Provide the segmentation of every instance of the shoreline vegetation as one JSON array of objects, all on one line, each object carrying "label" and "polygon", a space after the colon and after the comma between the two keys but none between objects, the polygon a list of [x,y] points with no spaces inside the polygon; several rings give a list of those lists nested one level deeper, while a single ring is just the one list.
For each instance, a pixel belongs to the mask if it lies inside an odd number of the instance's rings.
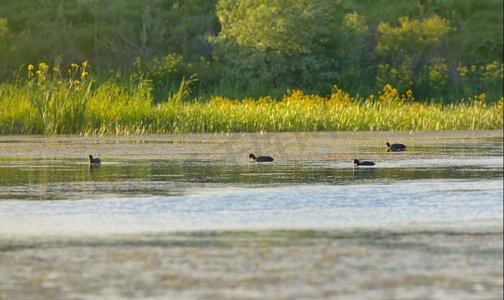
[{"label": "shoreline vegetation", "polygon": [[21,1],[0,1],[0,134],[79,134],[83,135],[156,133],[321,131],[460,130],[503,129],[503,17],[501,0],[465,0],[449,1],[427,0],[291,0],[279,1],[257,0],[147,0],[93,1],[71,0],[48,1],[25,0]]},{"label": "shoreline vegetation", "polygon": [[182,80],[177,92],[169,95],[168,100],[161,102],[154,101],[151,81],[142,79],[130,79],[128,85],[111,79],[98,84],[88,74],[88,61],[80,64],[71,64],[64,79],[59,70],[41,62],[37,67],[28,64],[26,78],[0,84],[0,134],[67,134],[96,135],[111,134],[120,135],[154,133],[205,133],[250,132],[321,131],[379,131],[394,130],[409,131],[502,129],[503,125],[503,97],[489,101],[484,93],[449,104],[417,101],[410,89],[402,94],[390,84],[385,84],[381,90],[366,97],[354,96],[335,86],[329,95],[306,94],[300,90],[288,90],[280,100],[269,97],[234,99],[214,95],[206,99],[191,99],[191,89],[194,79]]}]

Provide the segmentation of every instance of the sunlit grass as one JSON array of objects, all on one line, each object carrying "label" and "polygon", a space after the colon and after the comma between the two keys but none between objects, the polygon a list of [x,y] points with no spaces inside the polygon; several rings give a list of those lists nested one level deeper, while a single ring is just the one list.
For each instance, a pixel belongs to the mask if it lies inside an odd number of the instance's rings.
[{"label": "sunlit grass", "polygon": [[151,83],[145,80],[131,81],[129,85],[121,84],[111,80],[102,83],[98,86],[88,78],[87,63],[79,65],[74,64],[69,67],[67,76],[61,76],[61,71],[57,70],[52,74],[46,64],[40,64],[37,71],[34,66],[28,66],[29,76],[28,80],[0,85],[0,134],[132,134],[155,133],[294,131],[311,131],[334,130],[348,131],[367,130],[462,130],[503,129],[503,98],[488,102],[484,93],[455,104],[446,105],[416,101],[410,91],[401,95],[395,88],[388,84],[379,92],[366,98],[357,98],[336,87],[328,97],[305,94],[300,90],[289,91],[279,100],[266,97],[255,99],[231,99],[215,96],[207,100],[188,100],[188,81],[183,81],[179,91],[160,104],[153,102]]}]

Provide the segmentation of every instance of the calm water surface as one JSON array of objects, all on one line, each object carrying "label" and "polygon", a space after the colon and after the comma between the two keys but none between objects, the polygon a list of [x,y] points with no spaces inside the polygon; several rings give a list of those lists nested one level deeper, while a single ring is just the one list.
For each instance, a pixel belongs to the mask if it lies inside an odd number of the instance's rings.
[{"label": "calm water surface", "polygon": [[[502,131],[465,132],[309,133],[161,135],[123,137],[25,136],[0,136],[0,299],[114,299],[119,298],[172,299],[395,299],[503,299],[503,138]],[[272,164],[249,163],[247,156],[251,153],[276,157]],[[386,141],[408,144],[407,152],[387,153]],[[353,169],[352,158],[374,160],[376,167]],[[103,162],[99,168],[89,169],[88,154],[99,155]]]}]

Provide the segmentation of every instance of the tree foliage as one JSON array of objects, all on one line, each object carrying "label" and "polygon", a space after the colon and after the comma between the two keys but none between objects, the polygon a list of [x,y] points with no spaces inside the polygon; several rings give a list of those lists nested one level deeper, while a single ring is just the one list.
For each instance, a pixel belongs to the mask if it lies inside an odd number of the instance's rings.
[{"label": "tree foliage", "polygon": [[[188,59],[201,56],[210,56],[212,50],[207,40],[207,36],[214,33],[219,29],[214,9],[215,1],[179,0],[148,0],[142,1],[120,0],[111,1],[99,0],[50,0],[44,1],[26,0],[0,1],[0,19],[6,19],[9,25],[9,31],[12,36],[0,53],[0,70],[10,70],[18,68],[22,64],[44,60],[70,62],[88,60],[95,66],[118,69],[130,66],[136,58],[150,59],[156,56],[163,56],[169,53],[177,53]],[[8,76],[0,73],[0,78]],[[0,23],[0,32],[4,26]]]},{"label": "tree foliage", "polygon": [[327,54],[328,47],[335,41],[338,25],[340,2],[327,0],[318,1],[306,0],[247,0],[243,1],[233,0],[220,0],[217,7],[217,15],[222,29],[213,41],[217,48],[217,54],[219,59],[229,66],[229,74],[232,78],[245,82],[257,80],[261,82],[272,82],[278,84],[289,84],[295,86],[306,86],[331,77],[336,70],[336,62],[334,58]]},{"label": "tree foliage", "polygon": [[222,94],[235,97],[271,95],[280,96],[288,89],[301,88],[308,92],[327,94],[336,85],[355,94],[369,95],[389,82],[404,92],[411,89],[419,98],[462,98],[486,91],[492,100],[502,95],[503,20],[502,0],[240,0],[113,0],[19,0],[0,2],[0,81],[10,80],[15,72],[30,63],[47,62],[57,66],[88,60],[96,74],[106,77],[111,73],[151,80],[156,99],[162,101],[177,90],[182,79],[194,78],[194,91],[201,95]]},{"label": "tree foliage", "polygon": [[398,56],[424,55],[428,52],[431,52],[440,46],[443,40],[451,29],[447,21],[437,16],[433,16],[424,20],[412,20],[408,17],[403,17],[399,18],[399,27],[393,27],[387,22],[383,22],[379,24],[377,30],[381,35],[376,49],[380,54],[387,55]]}]

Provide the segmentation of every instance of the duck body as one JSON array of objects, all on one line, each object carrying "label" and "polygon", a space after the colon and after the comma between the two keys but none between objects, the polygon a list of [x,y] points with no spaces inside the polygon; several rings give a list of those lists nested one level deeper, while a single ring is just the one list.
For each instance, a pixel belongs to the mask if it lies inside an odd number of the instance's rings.
[{"label": "duck body", "polygon": [[405,151],[407,146],[403,144],[397,143],[391,144],[388,142],[386,144],[389,152],[390,151]]},{"label": "duck body", "polygon": [[91,155],[89,155],[90,164],[93,165],[99,165],[101,164],[101,160],[98,158],[93,158],[93,156]]},{"label": "duck body", "polygon": [[272,162],[275,160],[270,156],[260,156],[256,157],[253,153],[249,154],[249,159],[253,159],[256,162]]},{"label": "duck body", "polygon": [[375,164],[374,162],[370,161],[361,161],[357,159],[354,159],[354,167],[363,166],[374,166]]}]

